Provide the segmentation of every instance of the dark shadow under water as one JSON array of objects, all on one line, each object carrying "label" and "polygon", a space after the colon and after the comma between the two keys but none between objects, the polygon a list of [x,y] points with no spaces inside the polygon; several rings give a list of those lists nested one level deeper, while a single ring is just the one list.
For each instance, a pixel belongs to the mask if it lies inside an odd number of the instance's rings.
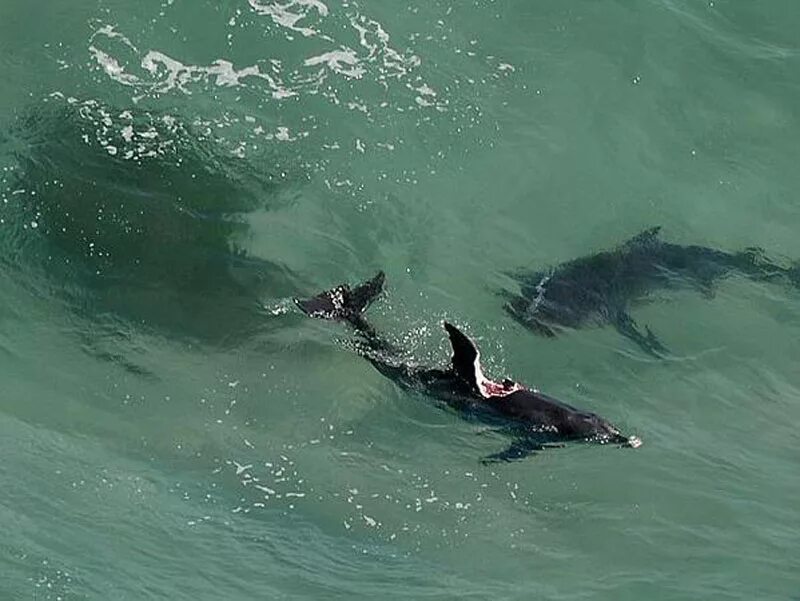
[{"label": "dark shadow under water", "polygon": [[511,274],[521,287],[518,293],[503,293],[506,299],[505,309],[510,316],[536,334],[552,338],[566,329],[575,329],[592,325],[611,325],[646,352],[657,357],[668,354],[668,350],[648,326],[640,327],[630,314],[631,308],[647,300],[652,292],[662,290],[692,289],[711,299],[721,280],[737,275],[758,282],[773,282],[795,288],[800,286],[800,263],[790,261],[783,264],[770,258],[764,249],[752,247],[739,251],[727,251],[699,245],[681,245],[662,240],[659,227],[653,227],[642,232],[614,248],[571,260],[544,271]]}]

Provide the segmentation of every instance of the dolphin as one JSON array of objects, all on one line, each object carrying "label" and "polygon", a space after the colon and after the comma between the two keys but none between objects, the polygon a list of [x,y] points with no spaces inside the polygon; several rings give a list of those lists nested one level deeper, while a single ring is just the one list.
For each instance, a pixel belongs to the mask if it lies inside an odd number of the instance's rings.
[{"label": "dolphin", "polygon": [[384,272],[379,272],[375,277],[353,288],[344,284],[307,299],[294,299],[297,306],[309,317],[346,322],[358,335],[357,349],[379,372],[406,388],[418,390],[441,401],[464,417],[499,427],[513,438],[507,449],[483,458],[484,463],[517,460],[551,446],[559,446],[568,441],[580,441],[634,448],[641,446],[641,440],[635,436],[624,436],[616,426],[598,415],[572,406],[508,378],[497,381],[486,376],[481,365],[479,349],[473,340],[448,321],[443,324],[452,346],[450,366],[434,368],[411,365],[399,359],[404,355],[377,332],[364,316],[366,309],[382,292],[385,280]]},{"label": "dolphin", "polygon": [[538,335],[554,337],[566,328],[578,328],[590,325],[611,325],[649,354],[660,356],[668,351],[647,325],[642,329],[630,315],[631,307],[645,298],[650,291],[661,289],[688,288],[696,290],[708,297],[713,296],[715,283],[730,275],[739,274],[756,281],[785,281],[800,286],[800,265],[784,267],[768,259],[763,249],[752,247],[739,252],[730,252],[697,245],[686,246],[663,241],[660,237],[661,227],[657,226],[646,230],[613,249],[578,258],[545,271],[511,274],[521,287],[518,294],[506,294],[505,309],[510,316]]}]

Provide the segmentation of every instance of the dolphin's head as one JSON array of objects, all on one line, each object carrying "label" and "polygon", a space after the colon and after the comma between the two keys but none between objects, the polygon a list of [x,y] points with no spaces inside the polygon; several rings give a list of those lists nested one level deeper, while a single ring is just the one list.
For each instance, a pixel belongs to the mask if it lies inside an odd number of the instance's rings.
[{"label": "dolphin's head", "polygon": [[582,436],[587,440],[604,444],[617,444],[623,447],[633,448],[637,448],[641,446],[642,442],[640,438],[636,436],[624,436],[617,427],[607,420],[593,413],[581,413],[575,425],[578,434]]}]

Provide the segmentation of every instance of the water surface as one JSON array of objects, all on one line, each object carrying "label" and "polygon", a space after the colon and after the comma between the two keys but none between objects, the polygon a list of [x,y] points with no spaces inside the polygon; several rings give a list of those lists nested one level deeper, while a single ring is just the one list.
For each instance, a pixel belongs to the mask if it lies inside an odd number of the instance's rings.
[{"label": "water surface", "polygon": [[[429,2],[283,0],[34,3],[8,0],[0,5],[0,519],[0,599],[791,599],[800,594],[800,476],[800,369],[800,291],[731,277],[708,299],[689,292],[658,293],[632,312],[674,352],[667,360],[650,359],[610,329],[587,329],[552,340],[538,339],[507,318],[498,292],[514,287],[508,270],[541,269],[615,244],[656,224],[670,240],[734,250],[757,245],[785,263],[800,258],[799,147],[800,130],[800,6],[787,0],[748,3],[729,0]],[[478,458],[502,449],[508,440],[391,384],[348,348],[342,325],[306,320],[291,309],[290,297],[365,277],[385,269],[390,290],[369,315],[418,362],[445,363],[449,354],[439,322],[454,319],[479,340],[491,374],[511,376],[605,416],[646,442],[638,452],[576,445],[508,465],[482,466]]]}]

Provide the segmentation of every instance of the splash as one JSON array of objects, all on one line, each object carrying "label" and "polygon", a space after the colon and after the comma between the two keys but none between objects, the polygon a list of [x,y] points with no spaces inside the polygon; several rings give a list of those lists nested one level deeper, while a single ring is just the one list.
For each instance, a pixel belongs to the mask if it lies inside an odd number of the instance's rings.
[{"label": "splash", "polygon": [[67,106],[76,109],[75,113],[85,127],[81,127],[81,140],[87,145],[97,144],[112,156],[117,155],[124,160],[141,161],[156,158],[173,157],[175,161],[180,162],[180,157],[176,150],[177,140],[188,138],[188,131],[183,123],[171,114],[157,114],[147,111],[115,110],[94,99],[81,100],[77,98],[65,95],[61,92],[54,92],[46,99],[49,103],[62,102]]}]

